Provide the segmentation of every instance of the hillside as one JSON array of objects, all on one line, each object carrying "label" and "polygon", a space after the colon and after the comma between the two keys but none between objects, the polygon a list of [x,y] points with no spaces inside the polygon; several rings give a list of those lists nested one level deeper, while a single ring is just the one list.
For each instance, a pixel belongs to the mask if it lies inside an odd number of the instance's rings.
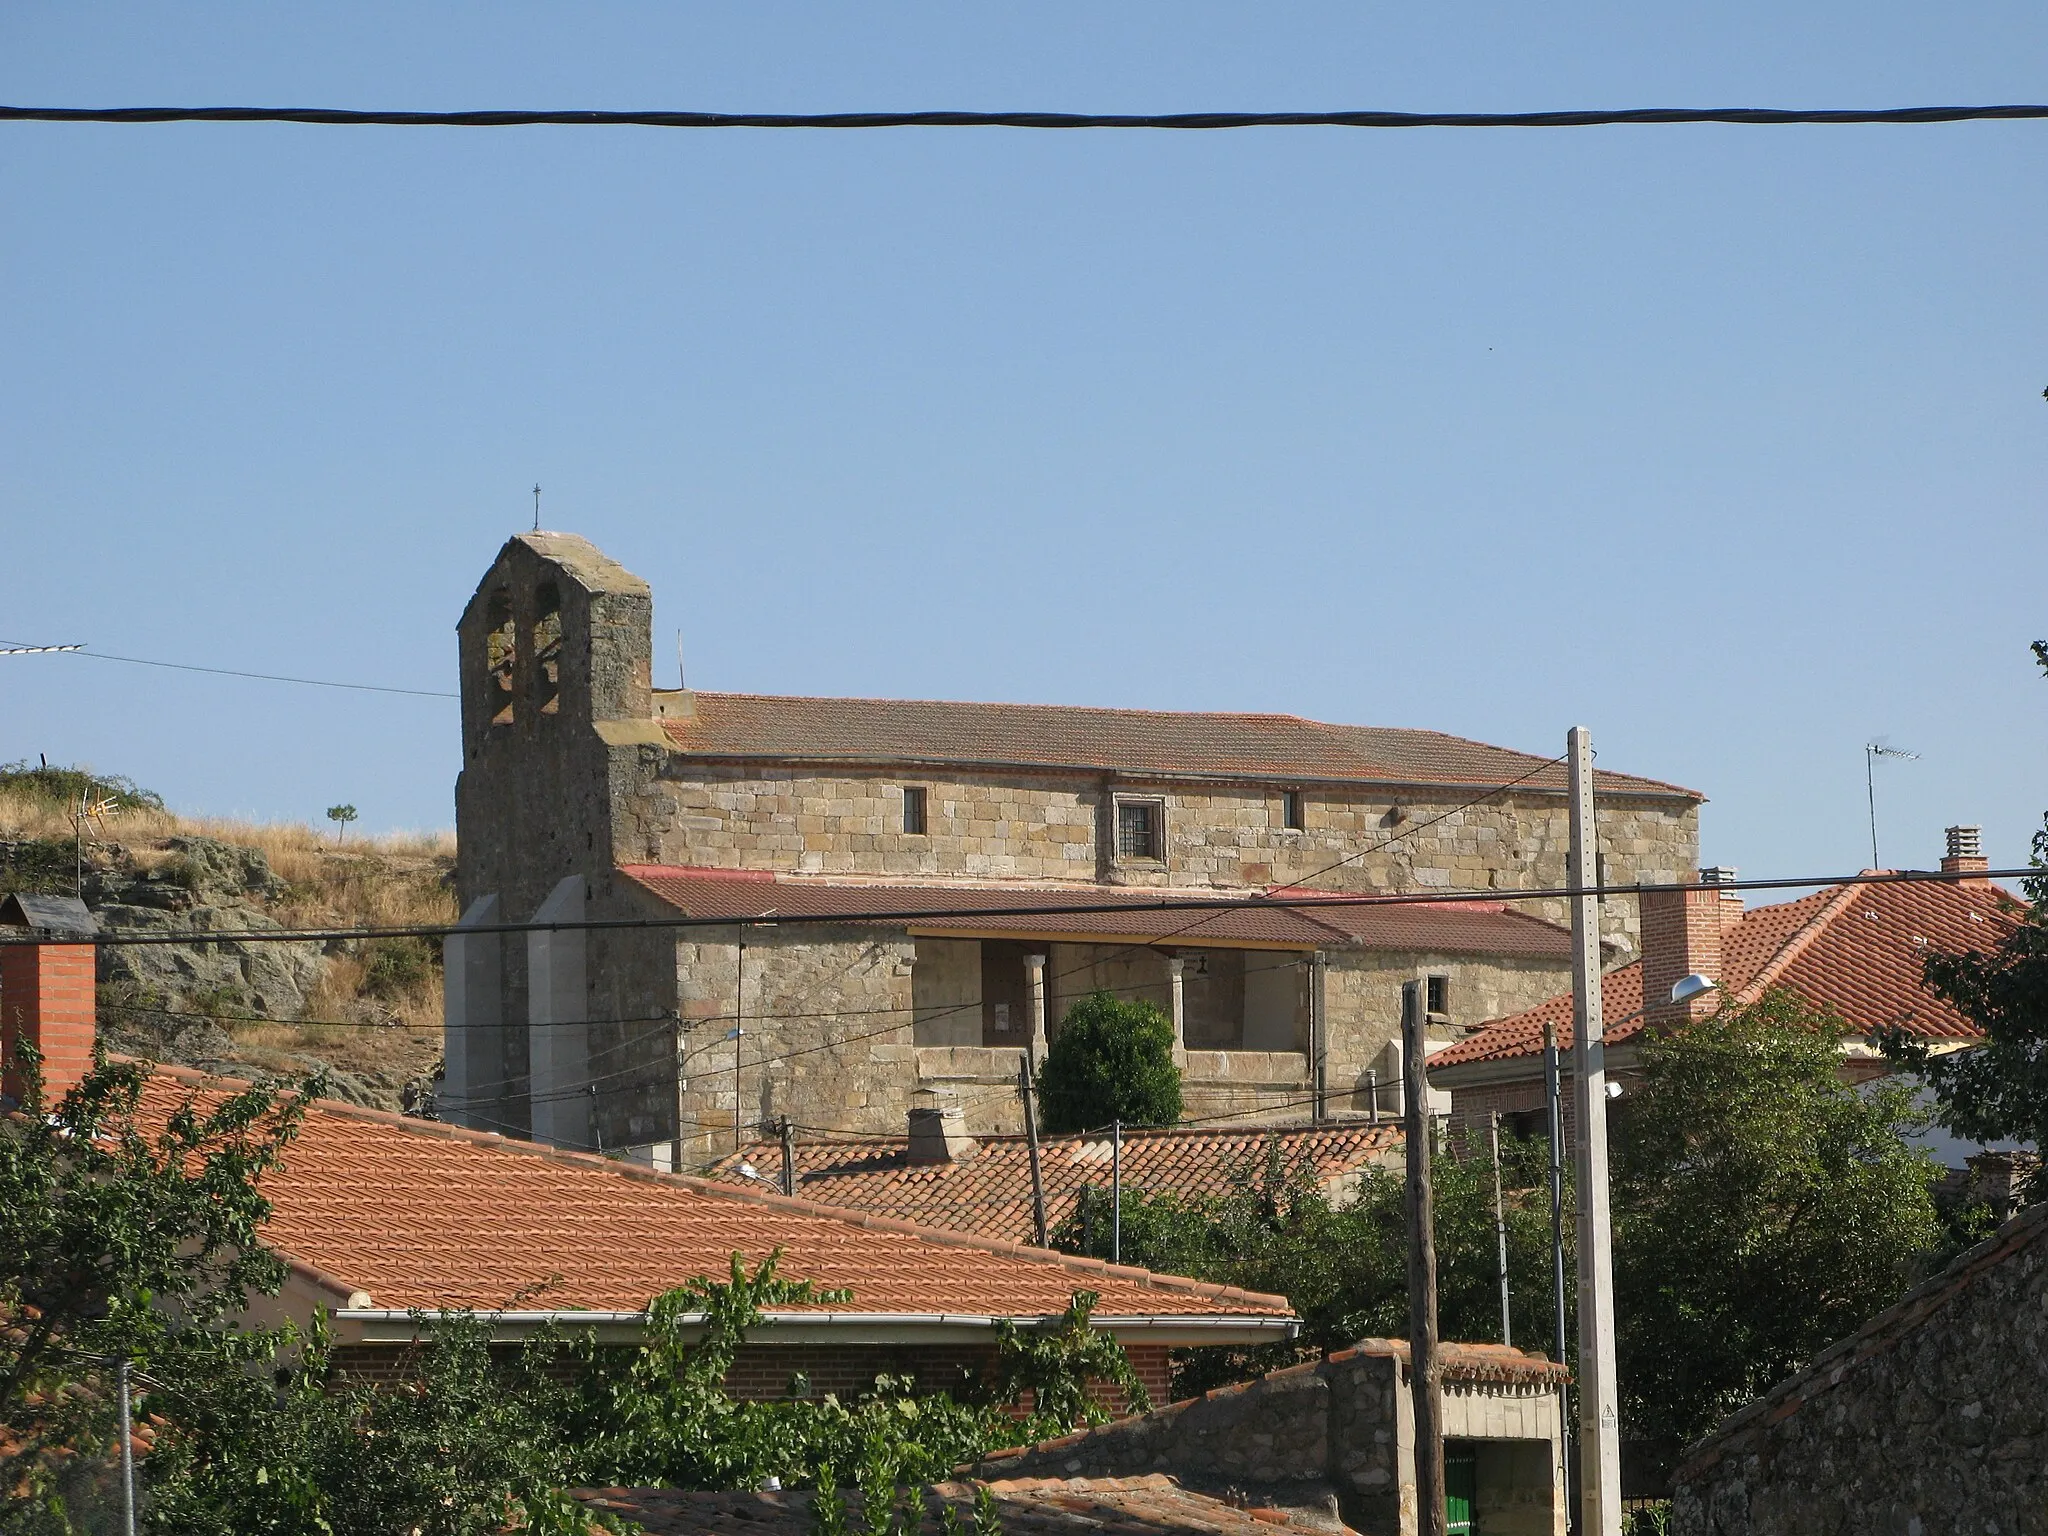
[{"label": "hillside", "polygon": [[453,834],[341,839],[305,825],[259,825],[178,816],[153,795],[123,780],[70,769],[17,764],[0,768],[0,890],[80,894],[107,932],[202,928],[225,936],[215,943],[101,948],[99,964],[99,1023],[110,1048],[169,1062],[239,1073],[331,1069],[336,1095],[385,1108],[415,1107],[430,1086],[441,1055],[441,967],[438,941],[399,938],[308,944],[237,942],[225,935],[262,929],[438,924],[454,921]]}]

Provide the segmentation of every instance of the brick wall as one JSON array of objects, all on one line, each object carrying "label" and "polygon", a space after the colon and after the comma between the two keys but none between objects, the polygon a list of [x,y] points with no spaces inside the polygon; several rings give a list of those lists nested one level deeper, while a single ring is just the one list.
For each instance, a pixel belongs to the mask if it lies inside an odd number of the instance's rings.
[{"label": "brick wall", "polygon": [[45,1099],[50,1102],[81,1080],[91,1067],[95,1028],[95,946],[89,943],[62,944],[9,942],[0,945],[0,1057],[5,1065],[0,1090],[19,1101],[27,1086],[14,1067],[15,1040],[26,1037],[41,1052]]}]

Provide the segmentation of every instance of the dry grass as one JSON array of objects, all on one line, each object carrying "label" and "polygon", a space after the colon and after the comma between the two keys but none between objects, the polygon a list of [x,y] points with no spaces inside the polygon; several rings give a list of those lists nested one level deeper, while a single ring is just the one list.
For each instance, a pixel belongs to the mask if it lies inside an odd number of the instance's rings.
[{"label": "dry grass", "polygon": [[[287,888],[266,910],[287,928],[397,928],[451,924],[458,915],[452,880],[456,845],[452,831],[337,837],[308,825],[180,816],[173,812],[139,809],[108,812],[85,827],[84,858],[88,869],[145,873],[171,865],[179,856],[169,839],[198,836],[256,849]],[[329,958],[325,978],[308,1000],[304,1021],[219,1021],[235,1040],[237,1055],[254,1065],[289,1071],[294,1056],[314,1054],[343,1070],[408,1076],[429,1069],[439,1054],[443,998],[438,942],[419,939],[370,940]],[[0,841],[71,843],[78,830],[70,813],[47,800],[0,785]],[[184,999],[175,1005],[206,1011],[203,1005]]]}]

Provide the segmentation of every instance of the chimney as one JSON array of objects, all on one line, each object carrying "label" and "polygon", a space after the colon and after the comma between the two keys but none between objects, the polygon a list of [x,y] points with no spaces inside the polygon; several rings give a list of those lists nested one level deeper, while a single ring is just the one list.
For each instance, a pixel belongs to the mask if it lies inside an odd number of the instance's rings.
[{"label": "chimney", "polygon": [[938,1095],[928,1088],[913,1092],[908,1123],[908,1162],[912,1165],[950,1164],[970,1160],[979,1153],[979,1144],[965,1133],[963,1112],[958,1104],[941,1104]]},{"label": "chimney", "polygon": [[1722,928],[1724,935],[1741,921],[1746,911],[1743,899],[1739,891],[1733,889],[1740,872],[1733,866],[1710,866],[1700,870],[1699,880],[1702,886],[1713,885],[1721,888],[1721,902]]},{"label": "chimney", "polygon": [[1673,985],[1688,974],[1697,973],[1721,981],[1723,931],[1730,905],[1740,908],[1720,887],[1720,877],[1734,872],[1717,868],[1701,872],[1702,884],[1646,890],[1640,896],[1643,989],[1647,1020],[1659,1023],[1673,1023],[1710,1014],[1718,1004],[1718,995],[1709,991],[1676,1006],[1669,1001]]},{"label": "chimney", "polygon": [[[1953,874],[1982,874],[1988,870],[1988,861],[1981,851],[1981,827],[1957,825],[1946,828],[1946,853],[1941,862],[1942,872]],[[1964,883],[1983,883],[1972,881]]]},{"label": "chimney", "polygon": [[44,1103],[52,1103],[80,1081],[91,1068],[95,1033],[96,921],[76,897],[13,894],[0,901],[0,1093],[20,1104],[28,1087],[15,1062],[16,1041],[26,1039],[41,1053]]}]

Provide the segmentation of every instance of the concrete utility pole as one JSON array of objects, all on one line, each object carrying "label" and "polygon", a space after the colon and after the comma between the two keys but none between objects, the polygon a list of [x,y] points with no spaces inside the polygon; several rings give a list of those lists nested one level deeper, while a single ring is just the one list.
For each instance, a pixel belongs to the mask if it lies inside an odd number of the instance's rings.
[{"label": "concrete utility pole", "polygon": [[[1583,893],[1571,898],[1574,1011],[1574,1105],[1577,1121],[1576,1156],[1579,1361],[1580,1536],[1620,1536],[1622,1523],[1615,1346],[1598,897]],[[1593,754],[1587,729],[1573,726],[1568,735],[1570,806],[1570,885],[1584,892],[1598,885],[1593,802]]]},{"label": "concrete utility pole", "polygon": [[1417,1536],[1448,1536],[1438,1345],[1437,1269],[1434,1244],[1431,1160],[1433,1150],[1427,1092],[1425,1022],[1419,981],[1404,982],[1402,997],[1410,1329]]}]

